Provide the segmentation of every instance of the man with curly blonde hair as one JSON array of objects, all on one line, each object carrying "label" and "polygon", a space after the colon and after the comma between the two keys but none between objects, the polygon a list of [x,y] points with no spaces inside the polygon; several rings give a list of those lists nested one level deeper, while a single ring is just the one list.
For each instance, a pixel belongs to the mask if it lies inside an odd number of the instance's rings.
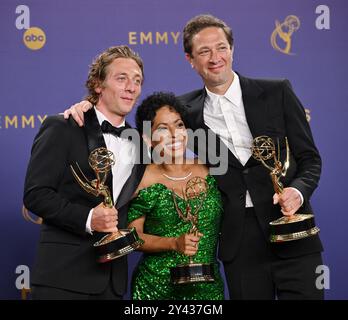
[{"label": "man with curly blonde hair", "polygon": [[[64,120],[62,115],[47,117],[35,138],[25,181],[24,204],[31,211],[43,219],[36,263],[32,276],[32,295],[34,299],[121,299],[127,288],[127,258],[123,257],[104,264],[97,263],[93,246],[105,233],[113,232],[126,227],[127,204],[135,189],[142,175],[141,166],[135,166],[136,147],[133,142],[119,135],[122,130],[130,127],[125,121],[125,116],[131,111],[140,95],[143,81],[143,64],[141,58],[127,46],[116,46],[108,49],[99,55],[91,65],[86,85],[88,90],[87,99],[95,106],[86,113],[85,126],[81,128],[72,120]],[[70,165],[77,163],[89,179],[95,178],[95,174],[89,166],[88,159],[90,152],[99,147],[105,147],[114,153],[116,160],[106,182],[110,190],[116,207],[108,208],[104,206],[100,199],[84,191],[75,180],[70,169]]]}]

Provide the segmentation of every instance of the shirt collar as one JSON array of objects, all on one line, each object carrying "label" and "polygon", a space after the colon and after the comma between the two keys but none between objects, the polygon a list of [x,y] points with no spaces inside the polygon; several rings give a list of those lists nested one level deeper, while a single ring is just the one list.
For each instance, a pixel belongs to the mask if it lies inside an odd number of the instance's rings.
[{"label": "shirt collar", "polygon": [[[107,121],[111,123],[113,123],[108,119],[107,118],[107,117],[94,106],[95,112],[96,110],[96,114],[100,127],[102,123],[102,122],[106,120]],[[118,126],[117,126],[118,128],[121,127],[125,126],[125,120],[123,120],[123,122]]]},{"label": "shirt collar", "polygon": [[234,104],[234,105],[239,106],[242,98],[242,94],[239,77],[236,73],[232,71],[234,75],[234,76],[233,80],[231,84],[224,95],[219,95],[212,92],[206,87],[205,87],[207,94],[208,101],[206,102],[213,104],[214,106],[217,101],[218,101],[220,97],[224,97]]}]

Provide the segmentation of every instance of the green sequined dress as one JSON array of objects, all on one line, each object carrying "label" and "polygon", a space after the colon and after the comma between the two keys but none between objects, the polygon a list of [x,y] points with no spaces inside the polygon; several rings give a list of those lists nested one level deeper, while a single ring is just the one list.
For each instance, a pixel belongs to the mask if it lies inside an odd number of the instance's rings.
[{"label": "green sequined dress", "polygon": [[[176,299],[183,300],[224,300],[224,287],[216,257],[216,253],[219,229],[222,212],[221,196],[214,178],[208,174],[206,181],[209,187],[209,191],[199,212],[198,229],[203,235],[200,240],[198,250],[192,261],[202,263],[214,263],[215,282],[173,285],[170,280],[170,268],[189,261],[189,257],[174,251],[169,251],[157,253],[144,253],[133,274],[132,283],[132,298],[138,300],[172,300]],[[180,219],[175,208],[171,190],[161,183],[157,183],[141,190],[136,198],[132,200],[128,215],[128,223],[146,214],[144,226],[144,233],[165,237],[176,237],[190,230],[190,224]],[[179,207],[185,212],[186,202],[176,195],[176,201]],[[191,207],[195,207],[195,203],[190,203]]]}]

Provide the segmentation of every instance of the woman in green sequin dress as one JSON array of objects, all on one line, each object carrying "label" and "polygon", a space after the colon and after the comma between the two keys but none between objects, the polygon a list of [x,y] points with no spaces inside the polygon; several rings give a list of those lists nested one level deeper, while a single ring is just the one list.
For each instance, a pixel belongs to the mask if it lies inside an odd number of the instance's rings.
[{"label": "woman in green sequin dress", "polygon": [[[148,165],[130,206],[128,215],[129,227],[136,227],[138,234],[146,242],[140,249],[144,253],[132,275],[132,299],[201,300],[224,299],[224,286],[219,270],[219,266],[216,256],[219,229],[222,212],[221,197],[215,179],[209,174],[207,167],[193,159],[185,159],[185,155],[187,139],[187,133],[183,120],[183,110],[181,105],[174,95],[166,93],[156,93],[146,98],[138,108],[136,116],[137,126],[147,144],[153,148],[155,156],[163,162],[159,163],[154,159],[153,163]],[[185,221],[179,217],[178,210],[184,212],[187,204],[183,192],[187,182],[192,177],[201,177],[207,183],[208,191],[198,212],[198,234],[190,233],[191,224]],[[189,256],[193,256],[193,262],[202,263],[212,263],[214,267],[215,282],[200,282],[175,285],[171,283],[170,274],[170,268],[185,263],[189,263]],[[142,131],[143,121],[151,121],[151,140],[148,133]],[[196,208],[201,203],[199,199],[190,199],[189,203],[191,208]],[[179,209],[175,208],[175,201]]]}]

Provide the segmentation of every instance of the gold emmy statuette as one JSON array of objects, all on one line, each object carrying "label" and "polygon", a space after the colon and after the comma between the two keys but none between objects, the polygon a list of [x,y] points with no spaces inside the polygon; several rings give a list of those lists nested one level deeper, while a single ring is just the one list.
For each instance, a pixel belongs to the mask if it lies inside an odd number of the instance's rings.
[{"label": "gold emmy statuette", "polygon": [[[109,172],[112,166],[115,162],[113,153],[102,146],[101,148],[94,149],[91,153],[88,160],[90,167],[95,171],[96,179],[89,181],[83,173],[78,164],[76,164],[79,174],[74,170],[73,166],[70,166],[73,175],[81,187],[86,191],[96,196],[103,196],[104,198],[103,205],[110,208],[113,207],[113,203],[109,188],[105,184]],[[97,255],[97,261],[101,263],[108,262],[131,252],[143,244],[143,240],[139,238],[135,228],[130,229],[121,229],[116,232],[107,234],[94,244]]]},{"label": "gold emmy statuette", "polygon": [[[208,185],[205,179],[200,177],[192,177],[187,183],[183,194],[186,204],[185,214],[180,209],[176,201],[176,197],[174,191],[172,193],[176,210],[179,216],[182,220],[191,224],[191,227],[189,232],[197,235],[199,231],[197,226],[199,217],[198,214],[204,202],[208,192]],[[171,268],[170,272],[171,274],[171,281],[175,284],[183,284],[199,282],[211,282],[215,281],[214,277],[213,264],[193,262],[194,258],[190,255],[189,262],[185,264],[181,264]],[[196,204],[191,207],[192,203]]]},{"label": "gold emmy statuette", "polygon": [[[260,136],[253,139],[252,152],[252,156],[263,164],[266,168],[270,170],[270,174],[275,192],[281,194],[283,190],[283,185],[280,181],[280,177],[285,177],[290,164],[289,157],[290,152],[287,138],[285,136],[286,148],[286,158],[283,164],[280,161],[280,151],[279,140],[277,147],[278,151],[276,156],[275,146],[272,138],[265,136]],[[304,214],[296,213],[292,216],[284,216],[271,222],[270,221],[271,231],[270,242],[278,242],[291,241],[309,237],[315,235],[320,231],[318,227],[316,227],[313,214]],[[269,163],[273,161],[273,166]]]}]

